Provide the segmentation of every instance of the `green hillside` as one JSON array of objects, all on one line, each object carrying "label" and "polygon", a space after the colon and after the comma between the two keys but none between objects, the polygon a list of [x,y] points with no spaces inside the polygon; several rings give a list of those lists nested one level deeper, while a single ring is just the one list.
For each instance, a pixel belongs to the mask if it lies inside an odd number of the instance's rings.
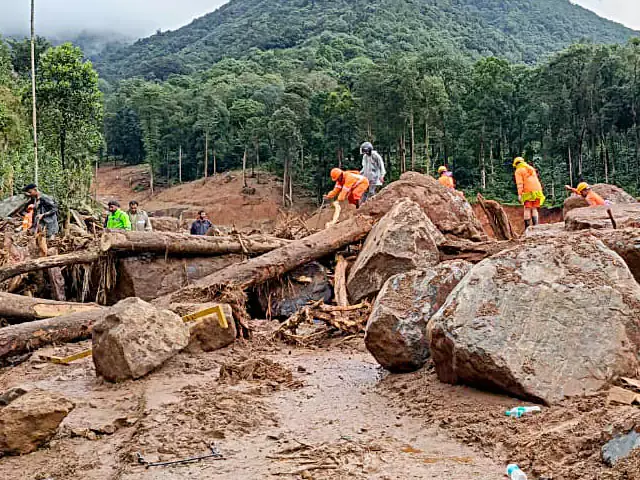
[{"label": "green hillside", "polygon": [[621,25],[604,19],[565,0],[238,0],[231,0],[227,5],[175,31],[160,33],[104,55],[96,62],[101,75],[111,78],[139,76],[164,79],[173,73],[189,73],[205,69],[224,57],[242,57],[251,49],[297,49],[304,59],[305,47],[326,46],[338,60],[346,60],[363,55],[378,61],[395,52],[409,53],[422,51],[426,48],[453,48],[467,53],[472,57],[499,56],[513,62],[532,63],[577,41],[591,41],[595,43],[623,43],[634,35],[633,31]]}]

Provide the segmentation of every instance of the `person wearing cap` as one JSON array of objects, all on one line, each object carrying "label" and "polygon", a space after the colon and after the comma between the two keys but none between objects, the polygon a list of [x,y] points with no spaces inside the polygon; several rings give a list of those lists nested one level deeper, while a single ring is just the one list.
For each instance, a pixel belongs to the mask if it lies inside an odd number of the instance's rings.
[{"label": "person wearing cap", "polygon": [[107,218],[106,227],[107,230],[113,230],[132,231],[132,226],[129,217],[125,212],[121,210],[119,202],[113,200],[108,202],[108,207],[109,213]]},{"label": "person wearing cap", "polygon": [[369,198],[375,195],[377,188],[383,185],[386,172],[383,158],[378,152],[373,149],[373,145],[369,142],[364,142],[359,149],[362,156],[362,168],[359,174],[367,178],[369,185],[368,191],[364,193],[361,203],[363,203]]},{"label": "person wearing cap", "polygon": [[149,232],[153,231],[150,219],[146,211],[139,208],[139,203],[135,200],[129,201],[129,208],[128,215],[130,220],[131,226],[133,231],[144,231]]},{"label": "person wearing cap", "polygon": [[587,202],[590,207],[595,207],[608,204],[608,202],[595,192],[589,184],[585,182],[580,182],[575,189],[568,185],[564,185],[566,189],[574,193],[583,197]]},{"label": "person wearing cap", "polygon": [[341,202],[345,200],[359,208],[362,202],[363,197],[369,189],[369,180],[364,176],[355,171],[344,171],[338,168],[333,168],[330,173],[332,181],[336,182],[334,189],[323,197],[326,199],[334,199],[337,195],[337,201]]},{"label": "person wearing cap", "polygon": [[33,208],[33,220],[29,231],[45,231],[47,238],[53,238],[59,231],[59,227],[57,214],[58,210],[58,206],[54,199],[40,192],[36,184],[29,184],[22,189],[28,197],[30,197]]},{"label": "person wearing cap", "polygon": [[524,216],[525,230],[532,224],[536,226],[539,222],[538,209],[544,204],[545,198],[539,178],[536,170],[531,166],[521,157],[516,157],[512,164],[515,171],[515,179],[517,186],[519,202],[524,204]]},{"label": "person wearing cap", "polygon": [[452,174],[446,166],[439,166],[438,171],[439,175],[438,182],[446,188],[455,189],[455,182]]}]

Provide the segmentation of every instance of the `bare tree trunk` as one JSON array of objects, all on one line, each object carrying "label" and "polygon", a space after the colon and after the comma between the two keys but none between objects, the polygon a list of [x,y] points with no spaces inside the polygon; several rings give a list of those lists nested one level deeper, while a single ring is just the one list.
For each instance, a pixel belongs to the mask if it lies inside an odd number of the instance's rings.
[{"label": "bare tree trunk", "polygon": [[242,173],[243,187],[247,188],[246,175],[246,167],[247,149],[245,145],[242,163]]},{"label": "bare tree trunk", "polygon": [[179,183],[182,183],[182,147],[180,144],[179,149]]},{"label": "bare tree trunk", "polygon": [[429,149],[430,148],[429,141],[429,125],[427,120],[425,120],[425,147],[426,167],[426,171],[427,175],[431,175],[431,161]]},{"label": "bare tree trunk", "polygon": [[486,171],[485,164],[484,141],[484,125],[482,131],[480,142],[480,152],[481,174],[481,186],[482,190],[486,190]]},{"label": "bare tree trunk", "polygon": [[217,158],[215,146],[215,140],[213,143],[213,167],[213,175],[214,177],[217,176]]},{"label": "bare tree trunk", "polygon": [[88,251],[82,252],[82,251],[62,255],[46,256],[35,259],[31,258],[19,263],[11,264],[0,267],[0,283],[15,276],[31,272],[70,265],[79,264],[91,264],[99,259],[99,253]]},{"label": "bare tree trunk", "polygon": [[574,187],[573,176],[573,169],[572,160],[571,147],[569,144],[568,149],[569,171],[570,182],[570,186]]},{"label": "bare tree trunk", "polygon": [[103,307],[93,303],[86,304],[73,302],[62,302],[0,292],[0,316],[10,320],[15,323],[37,320],[61,316],[79,312],[102,310]]},{"label": "bare tree trunk", "polygon": [[150,176],[150,192],[152,196],[154,193],[154,177],[153,166],[150,162],[149,166]]},{"label": "bare tree trunk", "polygon": [[493,140],[491,140],[490,143],[490,152],[489,156],[490,162],[490,173],[491,177],[490,179],[490,183],[493,187],[495,180],[494,162],[493,149]]},{"label": "bare tree trunk", "polygon": [[38,151],[37,120],[36,89],[35,51],[35,0],[31,0],[31,61],[32,93],[32,115],[33,133],[34,155],[34,182],[38,185],[39,174]]},{"label": "bare tree trunk", "polygon": [[286,206],[287,183],[288,167],[288,161],[285,157],[284,164],[283,185],[282,200],[283,206]]},{"label": "bare tree trunk", "polygon": [[260,167],[259,148],[259,144],[256,140],[256,167],[258,172],[257,173],[257,183],[260,184]]},{"label": "bare tree trunk", "polygon": [[410,144],[411,152],[411,170],[415,172],[415,163],[416,159],[415,150],[415,142],[414,119],[414,114],[413,109],[410,114],[411,146]]},{"label": "bare tree trunk", "polygon": [[208,149],[209,151],[208,144],[208,131],[206,131],[205,134],[205,144],[204,165],[204,178],[208,178]]}]

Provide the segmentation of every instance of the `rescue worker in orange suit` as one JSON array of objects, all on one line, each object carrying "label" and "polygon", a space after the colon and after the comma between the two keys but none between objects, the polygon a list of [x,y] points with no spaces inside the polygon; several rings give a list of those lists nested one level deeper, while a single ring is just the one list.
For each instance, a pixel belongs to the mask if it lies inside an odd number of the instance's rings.
[{"label": "rescue worker in orange suit", "polygon": [[332,191],[325,195],[325,199],[334,199],[337,195],[337,201],[341,202],[345,200],[359,208],[363,195],[369,190],[369,182],[367,178],[355,171],[344,171],[338,168],[331,169],[331,178],[336,184]]},{"label": "rescue worker in orange suit", "polygon": [[452,172],[448,171],[447,166],[441,166],[437,169],[440,176],[437,181],[446,188],[455,189],[455,181]]},{"label": "rescue worker in orange suit", "polygon": [[513,166],[515,170],[515,179],[517,186],[519,202],[524,204],[524,216],[525,230],[532,224],[537,225],[539,221],[538,209],[544,204],[545,198],[539,178],[536,170],[531,166],[521,157],[516,157],[513,162]]},{"label": "rescue worker in orange suit", "polygon": [[595,207],[609,204],[611,203],[603,199],[600,195],[593,191],[591,186],[585,182],[580,182],[575,189],[566,184],[565,186],[566,189],[574,193],[583,197],[587,202],[590,207]]}]

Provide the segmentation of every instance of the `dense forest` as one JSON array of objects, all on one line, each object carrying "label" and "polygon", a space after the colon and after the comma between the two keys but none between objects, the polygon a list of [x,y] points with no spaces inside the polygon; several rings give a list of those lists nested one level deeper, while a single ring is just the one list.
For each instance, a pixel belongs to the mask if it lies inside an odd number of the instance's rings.
[{"label": "dense forest", "polygon": [[[98,75],[90,63],[84,59],[82,51],[69,43],[54,47],[45,39],[38,37],[36,45],[37,72],[36,76],[38,124],[38,169],[40,173],[37,180],[44,190],[58,198],[63,206],[87,204],[92,175],[92,168],[103,145],[103,96],[98,87]],[[36,180],[35,158],[31,127],[31,111],[30,42],[26,40],[14,40],[7,43],[0,40],[0,198],[19,192],[23,186]]]},{"label": "dense forest", "polygon": [[[38,88],[43,184],[63,199],[88,193],[91,167],[97,153],[102,161],[120,160],[132,164],[145,162],[152,165],[156,183],[173,184],[237,168],[268,169],[284,177],[283,200],[289,204],[302,186],[319,195],[328,189],[330,167],[360,168],[359,144],[370,139],[387,162],[390,181],[409,169],[432,174],[439,164],[448,164],[462,189],[507,201],[516,200],[511,159],[522,154],[539,169],[549,200],[558,203],[564,198],[563,184],[581,181],[616,183],[635,193],[640,193],[640,39],[628,40],[633,32],[562,0],[518,0],[313,1],[233,0],[226,6],[177,31],[157,34],[126,48],[108,49],[96,59],[101,80],[79,50],[67,44],[52,48],[45,39],[38,39]],[[33,150],[31,141],[28,42],[0,43],[0,193],[7,193],[31,178]],[[580,37],[594,41],[574,44],[561,50]]]},{"label": "dense forest", "polygon": [[226,57],[241,58],[253,49],[263,51],[286,50],[290,59],[312,68],[327,69],[328,63],[347,62],[363,57],[378,61],[385,60],[395,55],[417,55],[426,50],[448,50],[460,52],[477,60],[482,57],[497,56],[513,62],[531,64],[565,48],[574,42],[624,43],[633,35],[632,31],[565,0],[232,0],[219,9],[176,31],[159,33],[123,49],[114,49],[95,60],[100,74],[109,80],[135,76],[164,80],[172,74],[187,74],[208,69],[216,62]]}]

